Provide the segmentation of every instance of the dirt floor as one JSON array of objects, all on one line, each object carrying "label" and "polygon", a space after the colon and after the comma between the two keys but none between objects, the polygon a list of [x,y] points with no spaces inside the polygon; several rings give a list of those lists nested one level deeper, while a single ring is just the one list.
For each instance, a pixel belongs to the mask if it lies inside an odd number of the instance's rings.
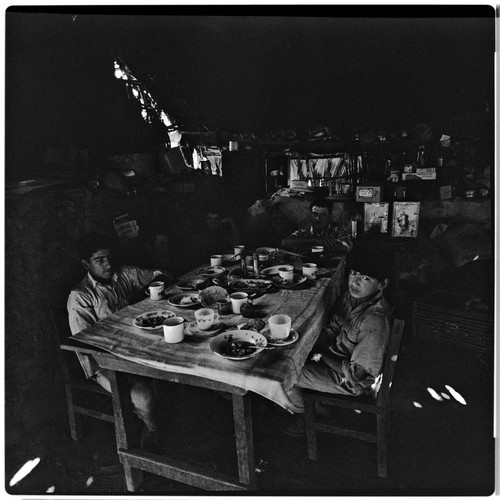
[{"label": "dirt floor", "polygon": [[[317,495],[490,495],[494,493],[495,455],[493,433],[493,375],[491,366],[486,360],[446,345],[415,339],[407,332],[394,378],[389,449],[389,478],[377,478],[375,448],[373,444],[331,435],[320,435],[318,462],[307,459],[305,438],[292,438],[282,432],[294,418],[258,396],[252,400],[258,488],[254,494]],[[83,419],[83,437],[77,442],[70,440],[66,415],[52,425],[29,436],[21,443],[6,450],[6,490],[15,495],[41,495],[45,493],[79,495],[125,494],[123,476],[116,458],[113,425],[92,419]],[[169,385],[163,387],[162,417],[164,422],[165,452],[181,459],[187,459],[225,473],[236,473],[236,462],[230,401],[211,391],[192,388],[180,389]],[[200,490],[150,474],[146,474],[139,494],[148,495],[206,494]],[[8,487],[9,480],[24,463],[38,457],[40,461],[30,474],[14,486]],[[332,418],[344,419],[354,424],[362,422],[365,416],[350,411],[347,415],[335,414]],[[453,388],[464,398],[466,405],[457,401],[446,386]],[[440,401],[433,398],[428,388],[446,396]]]}]

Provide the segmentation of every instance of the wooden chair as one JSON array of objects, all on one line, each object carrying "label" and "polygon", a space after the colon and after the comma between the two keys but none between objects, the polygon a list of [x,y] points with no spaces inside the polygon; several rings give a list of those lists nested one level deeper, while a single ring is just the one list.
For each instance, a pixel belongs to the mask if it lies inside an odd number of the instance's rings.
[{"label": "wooden chair", "polygon": [[[394,371],[399,353],[404,325],[404,321],[396,318],[393,323],[388,349],[384,361],[381,381],[376,395],[358,396],[348,396],[324,393],[311,390],[304,390],[306,437],[307,435],[308,455],[311,460],[317,460],[317,447],[316,432],[322,432],[331,433],[376,443],[377,451],[378,477],[387,477],[387,443],[389,423],[390,395]],[[315,421],[315,402],[329,406],[333,406],[366,412],[376,416],[376,433],[369,433],[342,427],[330,423]]]},{"label": "wooden chair", "polygon": [[[53,326],[59,343],[58,355],[64,384],[71,436],[76,441],[81,434],[81,415],[109,422],[114,424],[114,416],[111,409],[109,413],[101,410],[103,406],[111,403],[111,394],[94,381],[86,379],[77,357],[72,348],[68,343],[71,337],[69,329],[67,314],[65,310],[50,309]],[[99,395],[90,400],[89,394]],[[79,351],[83,352],[80,347]]]}]

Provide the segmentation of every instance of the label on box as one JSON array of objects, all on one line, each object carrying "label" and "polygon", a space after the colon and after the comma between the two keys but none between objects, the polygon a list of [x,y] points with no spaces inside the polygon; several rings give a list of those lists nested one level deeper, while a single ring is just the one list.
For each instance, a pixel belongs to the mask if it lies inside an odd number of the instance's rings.
[{"label": "label on box", "polygon": [[382,197],[382,186],[370,185],[372,186],[366,185],[368,186],[356,186],[356,202],[380,202]]},{"label": "label on box", "polygon": [[427,174],[407,173],[403,173],[402,175],[402,179],[403,181],[414,180],[436,180],[436,172]]}]

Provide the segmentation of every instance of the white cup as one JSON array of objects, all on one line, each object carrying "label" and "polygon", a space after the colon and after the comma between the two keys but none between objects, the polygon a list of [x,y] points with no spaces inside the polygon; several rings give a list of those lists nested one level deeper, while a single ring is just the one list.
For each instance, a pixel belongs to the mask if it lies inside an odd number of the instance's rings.
[{"label": "white cup", "polygon": [[246,302],[248,298],[248,294],[244,292],[235,292],[230,295],[231,304],[232,306],[232,310],[234,314],[240,314],[241,312],[241,306]]},{"label": "white cup", "polygon": [[245,246],[243,245],[237,245],[239,246],[234,246],[234,253],[235,255],[242,254],[245,248]]},{"label": "white cup", "polygon": [[304,263],[302,268],[303,274],[306,278],[310,280],[314,280],[316,278],[317,268],[318,268],[317,264],[313,263]]},{"label": "white cup", "polygon": [[221,266],[222,264],[222,255],[212,255],[211,254],[210,259],[211,266]]},{"label": "white cup", "polygon": [[160,281],[156,281],[149,284],[149,293],[151,300],[159,300],[162,298],[162,294],[164,290],[164,283]]},{"label": "white cup", "polygon": [[313,246],[311,250],[313,254],[314,253],[322,253],[324,249],[324,247],[322,246]]},{"label": "white cup", "polygon": [[184,318],[180,317],[172,317],[164,320],[163,324],[163,328],[164,338],[167,343],[176,343],[181,342],[184,338],[184,334],[185,322]]},{"label": "white cup", "polygon": [[287,338],[291,330],[291,317],[287,315],[281,314],[271,316],[268,320],[271,339],[280,340]]},{"label": "white cup", "polygon": [[204,331],[210,329],[215,321],[220,317],[213,309],[207,308],[202,308],[195,311],[195,318],[197,322],[197,325],[199,329]]},{"label": "white cup", "polygon": [[294,271],[294,267],[290,265],[285,265],[287,266],[282,266],[278,268],[279,275],[281,279],[287,283],[292,283],[293,281]]}]

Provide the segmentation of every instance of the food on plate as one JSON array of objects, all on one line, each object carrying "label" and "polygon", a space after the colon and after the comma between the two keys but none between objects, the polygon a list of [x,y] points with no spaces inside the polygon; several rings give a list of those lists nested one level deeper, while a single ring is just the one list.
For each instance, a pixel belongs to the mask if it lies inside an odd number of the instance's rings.
[{"label": "food on plate", "polygon": [[269,287],[270,283],[268,281],[253,279],[243,279],[239,280],[236,280],[231,283],[232,288],[253,289],[260,289]]},{"label": "food on plate", "polygon": [[240,325],[238,325],[238,328],[246,330],[251,330],[259,332],[265,327],[266,323],[262,319],[256,318],[251,318],[253,319],[249,319],[245,322]]},{"label": "food on plate", "polygon": [[182,297],[180,301],[179,300],[179,304],[184,305],[188,305],[196,303],[200,300],[199,299],[197,295],[191,295],[193,296],[188,296]]},{"label": "food on plate", "polygon": [[206,288],[200,292],[200,298],[201,302],[204,307],[215,307],[218,300],[228,298],[229,296],[228,292],[223,288],[219,286],[214,285]]},{"label": "food on plate", "polygon": [[136,318],[136,320],[137,326],[149,328],[154,328],[160,326],[164,321],[166,319],[165,316],[156,316],[142,317],[140,316]]},{"label": "food on plate", "polygon": [[255,344],[251,342],[243,340],[234,340],[228,339],[228,342],[223,346],[222,350],[223,354],[233,357],[239,357],[246,356],[254,352],[255,348]]}]

